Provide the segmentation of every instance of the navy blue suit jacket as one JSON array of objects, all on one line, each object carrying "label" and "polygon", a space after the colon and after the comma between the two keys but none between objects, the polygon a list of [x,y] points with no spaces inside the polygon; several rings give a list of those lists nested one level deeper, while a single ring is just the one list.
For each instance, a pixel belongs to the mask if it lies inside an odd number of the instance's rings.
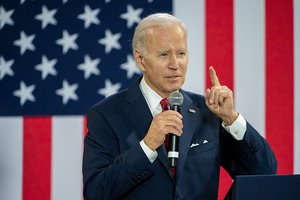
[{"label": "navy blue suit jacket", "polygon": [[[164,200],[183,199],[187,200],[202,199],[217,199],[219,172],[221,165],[226,169],[233,179],[235,175],[256,174],[271,174],[276,172],[276,160],[268,144],[251,125],[247,123],[247,129],[244,139],[240,141],[236,140],[222,128],[220,119],[210,112],[206,106],[203,96],[180,90],[184,97],[184,102],[181,110],[183,118],[183,133],[179,140],[179,156],[176,179],[174,179],[168,166],[166,149],[162,146],[157,149],[158,155],[154,163],[149,162],[139,143],[145,136],[152,120],[152,116],[145,99],[141,92],[138,81],[131,87],[100,102],[90,109],[88,115],[88,133],[85,139],[83,165],[84,189],[84,196],[86,200],[104,200],[123,199]],[[190,146],[197,143],[200,145],[194,147]]]}]

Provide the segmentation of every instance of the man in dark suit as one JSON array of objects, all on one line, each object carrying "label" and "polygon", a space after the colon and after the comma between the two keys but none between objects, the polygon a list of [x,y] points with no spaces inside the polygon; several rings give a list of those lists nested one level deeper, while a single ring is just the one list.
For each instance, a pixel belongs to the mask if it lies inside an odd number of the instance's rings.
[{"label": "man in dark suit", "polygon": [[[221,85],[214,69],[210,67],[210,74],[213,87],[206,91],[205,97],[182,90],[181,87],[184,82],[187,68],[188,58],[187,38],[185,26],[172,15],[159,13],[144,18],[136,28],[133,40],[133,51],[136,62],[144,75],[126,90],[105,99],[91,108],[88,114],[88,133],[85,139],[83,165],[84,187],[84,196],[86,200],[140,199],[147,200],[164,200],[183,199],[187,200],[202,199],[217,199],[220,166],[224,167],[234,180],[235,175],[256,174],[271,174],[276,173],[276,160],[272,151],[264,139],[234,108],[233,95],[231,89]],[[163,144],[166,137],[170,133],[179,136],[179,157],[175,175],[173,175],[168,163],[166,150]],[[180,114],[172,110],[162,111],[160,101],[174,91],[179,91],[184,98]]]}]

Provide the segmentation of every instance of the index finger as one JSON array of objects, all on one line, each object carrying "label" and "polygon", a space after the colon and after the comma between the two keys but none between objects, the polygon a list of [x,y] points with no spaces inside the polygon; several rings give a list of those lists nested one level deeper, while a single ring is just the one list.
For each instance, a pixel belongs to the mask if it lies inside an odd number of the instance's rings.
[{"label": "index finger", "polygon": [[221,85],[217,76],[216,72],[212,66],[209,67],[210,77],[211,81],[213,86],[221,86]]},{"label": "index finger", "polygon": [[178,112],[173,110],[167,110],[161,113],[164,115],[174,115],[180,119],[182,119],[182,115]]}]

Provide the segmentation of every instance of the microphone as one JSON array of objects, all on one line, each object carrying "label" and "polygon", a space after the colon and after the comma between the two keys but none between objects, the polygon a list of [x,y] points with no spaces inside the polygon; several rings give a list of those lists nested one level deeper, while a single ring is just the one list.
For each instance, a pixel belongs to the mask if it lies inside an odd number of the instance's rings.
[{"label": "microphone", "polygon": [[[168,154],[169,166],[173,168],[175,168],[177,165],[177,161],[179,157],[179,137],[171,133],[169,133],[168,136]],[[184,99],[182,94],[180,92],[176,91],[170,94],[168,98],[170,104],[171,110],[177,111],[177,112],[181,113],[181,106],[183,102]]]}]

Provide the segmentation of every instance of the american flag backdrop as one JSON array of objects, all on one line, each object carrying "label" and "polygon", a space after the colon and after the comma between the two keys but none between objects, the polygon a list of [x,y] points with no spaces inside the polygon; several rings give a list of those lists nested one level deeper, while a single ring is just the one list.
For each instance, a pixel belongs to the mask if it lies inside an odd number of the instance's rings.
[{"label": "american flag backdrop", "polygon": [[[96,102],[127,87],[141,75],[135,64],[131,52],[131,41],[135,25],[144,17],[151,13],[160,12],[169,12],[180,18],[186,24],[188,31],[189,65],[184,89],[203,94],[206,87],[210,86],[207,70],[211,64],[216,70],[221,82],[234,90],[236,108],[267,139],[274,150],[278,160],[278,174],[293,174],[300,173],[300,0],[191,0],[187,1],[177,0],[170,1],[148,0],[95,0],[55,0],[51,1],[41,0],[0,0],[0,199],[11,200],[32,200],[37,199],[50,200],[82,200],[82,184],[81,163],[86,120],[85,115],[87,109]],[[231,183],[229,177],[222,171],[220,184],[219,199],[223,198]]]}]

